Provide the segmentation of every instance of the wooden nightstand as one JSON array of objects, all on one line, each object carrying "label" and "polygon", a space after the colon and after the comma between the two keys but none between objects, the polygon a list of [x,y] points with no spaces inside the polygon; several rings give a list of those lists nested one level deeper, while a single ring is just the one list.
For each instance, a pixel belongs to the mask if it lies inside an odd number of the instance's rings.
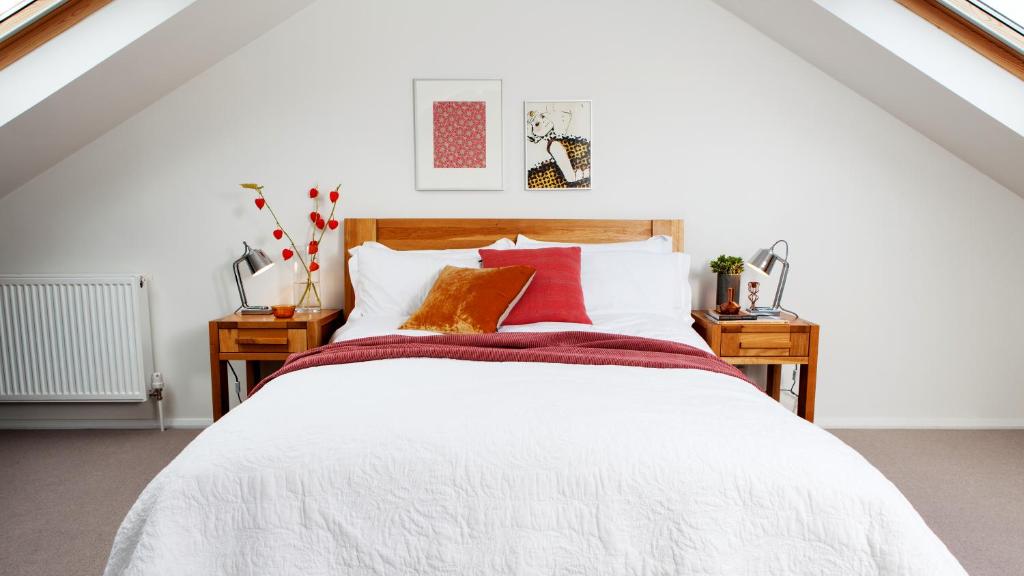
[{"label": "wooden nightstand", "polygon": [[813,422],[818,351],[819,326],[802,318],[785,323],[729,322],[719,323],[708,317],[703,310],[692,311],[695,330],[702,336],[714,353],[731,365],[766,365],[768,370],[767,393],[776,400],[780,399],[781,377],[781,366],[785,364],[801,364],[797,415]]},{"label": "wooden nightstand", "polygon": [[281,363],[291,354],[323,345],[343,322],[342,310],[325,309],[317,313],[298,313],[291,319],[277,319],[271,315],[232,315],[209,322],[212,402],[214,422],[229,410],[229,385],[227,377],[227,360],[246,360],[246,379],[247,391],[251,391],[261,378],[261,363],[268,362]]}]

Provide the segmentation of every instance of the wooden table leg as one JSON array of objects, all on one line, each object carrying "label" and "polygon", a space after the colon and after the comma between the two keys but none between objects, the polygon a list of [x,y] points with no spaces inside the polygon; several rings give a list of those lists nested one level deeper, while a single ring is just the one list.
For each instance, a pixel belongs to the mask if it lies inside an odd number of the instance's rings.
[{"label": "wooden table leg", "polygon": [[818,348],[819,326],[811,326],[808,354],[808,364],[800,367],[799,392],[797,410],[797,414],[812,423],[814,418]]},{"label": "wooden table leg", "polygon": [[246,361],[246,392],[247,398],[252,392],[252,391],[261,379],[261,365],[260,361]]},{"label": "wooden table leg", "polygon": [[227,362],[223,361],[218,361],[212,375],[213,415],[214,422],[225,414],[230,408],[229,393],[229,384],[227,374]]},{"label": "wooden table leg", "polygon": [[781,383],[781,365],[768,364],[767,367],[767,374],[766,393],[776,401],[780,401]]},{"label": "wooden table leg", "polygon": [[229,407],[226,363],[219,359],[219,337],[217,325],[211,322],[210,329],[210,346],[211,380],[212,414],[213,420],[216,421],[226,413]]}]

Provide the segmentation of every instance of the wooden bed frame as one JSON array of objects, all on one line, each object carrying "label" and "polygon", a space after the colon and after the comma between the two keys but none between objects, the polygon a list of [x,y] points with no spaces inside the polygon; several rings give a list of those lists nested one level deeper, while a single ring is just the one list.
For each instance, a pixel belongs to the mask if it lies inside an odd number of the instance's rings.
[{"label": "wooden bed frame", "polygon": [[368,241],[375,241],[396,250],[424,250],[479,247],[488,245],[503,237],[515,240],[519,233],[538,240],[563,242],[600,243],[642,240],[655,235],[667,235],[672,237],[674,251],[683,251],[683,220],[589,220],[567,219],[389,219],[353,218],[344,220],[344,246],[345,310],[349,312],[353,309],[355,296],[348,273],[349,249]]}]

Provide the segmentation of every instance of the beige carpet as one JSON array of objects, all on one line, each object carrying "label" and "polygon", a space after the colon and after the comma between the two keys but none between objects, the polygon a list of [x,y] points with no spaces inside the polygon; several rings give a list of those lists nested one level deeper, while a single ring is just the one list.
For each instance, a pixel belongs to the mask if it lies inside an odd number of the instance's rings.
[{"label": "beige carpet", "polygon": [[194,430],[76,430],[72,431],[0,431],[0,573],[4,576],[94,576],[102,573],[116,531],[127,512],[147,483],[198,434]]},{"label": "beige carpet", "polygon": [[1024,430],[981,431],[925,430],[831,430],[834,434],[856,449],[885,474],[903,493],[972,576],[999,576],[1024,575]]},{"label": "beige carpet", "polygon": [[[9,576],[95,575],[101,573],[116,529],[144,485],[194,437],[198,432],[174,430],[163,433],[155,431],[0,431],[0,575]],[[973,576],[1002,576],[1024,572],[1024,432],[1020,431],[834,431],[838,436],[873,461],[904,493]]]}]

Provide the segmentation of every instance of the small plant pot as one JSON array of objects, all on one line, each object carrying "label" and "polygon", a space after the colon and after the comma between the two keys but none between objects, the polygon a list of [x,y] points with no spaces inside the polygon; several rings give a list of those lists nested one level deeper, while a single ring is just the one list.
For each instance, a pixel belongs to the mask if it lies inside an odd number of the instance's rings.
[{"label": "small plant pot", "polygon": [[733,294],[737,296],[740,292],[742,274],[717,274],[717,283],[716,306],[729,302],[728,292],[729,288],[733,288]]}]

